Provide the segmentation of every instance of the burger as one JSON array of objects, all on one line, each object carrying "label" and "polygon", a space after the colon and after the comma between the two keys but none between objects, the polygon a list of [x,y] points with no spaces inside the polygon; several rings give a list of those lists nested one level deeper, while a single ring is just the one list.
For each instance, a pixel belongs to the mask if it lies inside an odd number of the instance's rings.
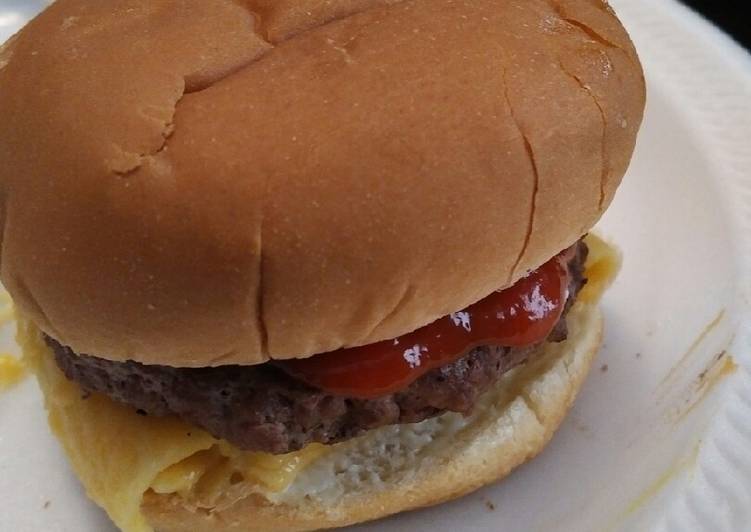
[{"label": "burger", "polygon": [[124,532],[167,531],[306,530],[347,525],[445,501],[497,480],[540,452],[556,430],[585,377],[602,337],[598,298],[618,267],[613,249],[589,232],[611,202],[629,163],[644,110],[645,82],[632,42],[607,3],[600,0],[57,0],[0,50],[0,184],[3,282],[17,304],[20,343],[44,393],[50,423],[88,493]]}]

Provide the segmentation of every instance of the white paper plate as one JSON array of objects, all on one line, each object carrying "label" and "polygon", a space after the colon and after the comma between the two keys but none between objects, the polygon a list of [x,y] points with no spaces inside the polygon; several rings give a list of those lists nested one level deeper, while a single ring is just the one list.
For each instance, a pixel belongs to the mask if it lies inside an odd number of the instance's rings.
[{"label": "white paper plate", "polygon": [[[751,127],[751,58],[727,37],[672,0],[622,0],[614,3],[638,46],[647,72],[650,92],[647,116],[632,168],[614,204],[599,228],[622,248],[626,261],[621,277],[604,302],[607,330],[604,349],[572,412],[553,442],[539,458],[518,470],[508,480],[452,503],[362,526],[359,531],[432,530],[576,531],[657,530],[664,532],[751,530],[751,379],[746,369],[751,367]],[[107,532],[114,530],[100,510],[88,502],[47,428],[36,383],[30,380],[0,397],[0,531]],[[730,374],[720,372],[733,359],[739,368]],[[15,2],[1,2],[0,12]]]}]

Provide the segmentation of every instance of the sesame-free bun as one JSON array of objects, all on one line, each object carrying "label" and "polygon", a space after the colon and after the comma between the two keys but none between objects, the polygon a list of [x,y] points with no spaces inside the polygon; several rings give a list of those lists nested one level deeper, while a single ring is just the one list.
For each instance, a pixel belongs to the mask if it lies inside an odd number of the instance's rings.
[{"label": "sesame-free bun", "polygon": [[183,366],[260,363],[268,359],[298,357],[398,336],[464,307],[509,284],[578,239],[593,226],[610,202],[629,162],[644,108],[644,81],[634,46],[606,2],[595,0],[125,0],[58,0],[0,50],[0,218],[3,223],[2,279],[23,314],[72,350],[112,359]]},{"label": "sesame-free bun", "polygon": [[466,419],[457,414],[450,414],[419,424],[385,428],[338,447],[302,474],[284,496],[274,503],[259,496],[246,498],[225,509],[207,512],[182,504],[179,496],[165,496],[147,492],[141,509],[156,532],[240,532],[248,530],[250,522],[254,532],[306,531],[345,526],[452,500],[505,477],[515,468],[538,455],[550,440],[570,408],[592,364],[602,338],[602,318],[596,305],[578,305],[570,315],[571,335],[564,344],[548,346],[548,352],[540,360],[506,376],[495,389],[487,393],[473,415]]},{"label": "sesame-free bun", "polygon": [[296,474],[290,485],[280,491],[257,485],[252,476],[235,484],[230,479],[249,464],[243,460],[231,464],[217,462],[199,474],[198,488],[164,495],[149,488],[158,474],[211,447],[216,441],[199,429],[172,418],[146,417],[97,393],[85,398],[77,384],[67,380],[54,361],[54,356],[35,328],[21,319],[19,338],[27,364],[34,370],[43,393],[52,430],[62,444],[74,470],[91,499],[104,508],[122,532],[246,532],[310,530],[347,525],[453,499],[505,476],[514,468],[538,454],[553,435],[573,401],[591,365],[601,338],[601,318],[594,299],[585,296],[568,313],[569,336],[565,342],[548,345],[528,363],[506,374],[480,398],[470,416],[450,412],[420,423],[380,427],[352,440],[331,447]]}]

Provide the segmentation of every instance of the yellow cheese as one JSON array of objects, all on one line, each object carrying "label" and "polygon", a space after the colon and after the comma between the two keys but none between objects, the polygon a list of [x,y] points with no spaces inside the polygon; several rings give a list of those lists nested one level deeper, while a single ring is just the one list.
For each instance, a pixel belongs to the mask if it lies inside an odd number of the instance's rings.
[{"label": "yellow cheese", "polygon": [[312,444],[299,451],[283,455],[273,455],[265,453],[241,451],[224,441],[217,443],[208,450],[197,453],[167,468],[159,474],[151,484],[151,489],[156,493],[165,495],[176,493],[189,505],[204,508],[211,508],[223,503],[222,498],[231,492],[235,497],[238,492],[247,493],[248,490],[231,490],[232,486],[243,483],[259,487],[263,491],[276,493],[285,490],[303,469],[327,452],[328,447],[320,444]]},{"label": "yellow cheese", "polygon": [[[4,353],[0,355],[0,392],[9,389],[21,382],[26,375],[26,368],[20,360],[12,355]],[[0,287],[0,328],[14,319],[14,309],[11,298],[7,292]]]},{"label": "yellow cheese", "polygon": [[329,447],[319,444],[311,444],[300,451],[282,455],[273,455],[265,453],[247,453],[239,452],[226,442],[222,442],[219,446],[223,455],[227,456],[236,466],[236,470],[246,479],[259,484],[273,492],[280,492],[289,486],[297,475],[307,466],[326,453]]},{"label": "yellow cheese", "polygon": [[2,354],[0,357],[0,391],[6,390],[18,384],[26,376],[26,368],[19,359],[11,355]]},{"label": "yellow cheese", "polygon": [[51,427],[63,445],[90,498],[105,509],[115,524],[125,532],[154,532],[141,513],[142,496],[150,489],[161,494],[175,494],[183,499],[183,504],[207,508],[230,504],[259,488],[267,492],[284,490],[301,470],[326,451],[326,446],[314,445],[295,453],[279,456],[241,451],[174,417],[160,418],[139,416],[133,410],[98,394],[85,397],[77,385],[67,380],[57,367],[38,330],[28,322],[19,320],[17,338],[29,366],[36,374],[45,397]]},{"label": "yellow cheese", "polygon": [[6,291],[0,288],[0,325],[3,325],[13,320],[14,316],[14,309],[11,297]]},{"label": "yellow cheese", "polygon": [[586,271],[587,283],[578,296],[578,300],[589,303],[596,303],[615,278],[621,267],[621,257],[614,247],[605,242],[602,238],[594,234],[590,234],[584,239],[590,251],[586,263]]},{"label": "yellow cheese", "polygon": [[185,498],[189,498],[199,480],[203,477],[207,470],[216,465],[217,459],[217,455],[210,450],[199,452],[178,463],[171,466],[160,472],[149,487],[155,492],[164,495],[176,493]]}]

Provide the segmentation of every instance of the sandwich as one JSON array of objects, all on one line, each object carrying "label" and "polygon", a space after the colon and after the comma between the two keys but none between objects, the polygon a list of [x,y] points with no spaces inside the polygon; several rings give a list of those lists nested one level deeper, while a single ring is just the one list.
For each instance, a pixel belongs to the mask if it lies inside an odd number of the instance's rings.
[{"label": "sandwich", "polygon": [[0,49],[0,220],[2,224],[1,277],[17,308],[19,341],[43,391],[51,425],[88,494],[124,532],[310,530],[352,524],[453,499],[501,478],[540,452],[557,429],[587,374],[602,337],[599,297],[617,270],[617,255],[590,231],[610,204],[629,165],[645,104],[645,80],[633,45],[608,3],[600,0],[110,0],[57,0]]}]

